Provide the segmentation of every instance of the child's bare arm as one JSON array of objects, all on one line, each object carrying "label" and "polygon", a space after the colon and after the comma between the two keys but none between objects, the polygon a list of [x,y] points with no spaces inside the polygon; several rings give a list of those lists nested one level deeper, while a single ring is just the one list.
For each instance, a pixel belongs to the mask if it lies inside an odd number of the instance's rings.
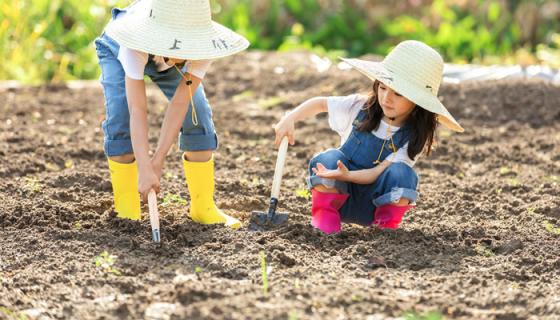
[{"label": "child's bare arm", "polygon": [[348,177],[346,181],[358,184],[369,184],[374,183],[383,172],[387,168],[391,165],[392,162],[385,160],[373,168],[369,169],[358,170],[350,171]]},{"label": "child's bare arm", "polygon": [[303,120],[328,111],[327,100],[325,97],[316,97],[311,99],[310,99],[301,104],[293,110],[289,112],[274,126],[276,133],[275,144],[279,145],[284,136],[288,136],[290,144],[294,144],[295,141],[294,136],[294,126],[295,122]]},{"label": "child's bare arm", "polygon": [[325,178],[329,178],[337,180],[342,181],[350,182],[358,184],[369,184],[374,183],[377,179],[383,172],[387,168],[391,165],[391,161],[385,160],[374,168],[368,169],[350,171],[346,167],[340,160],[337,164],[338,168],[333,170],[326,169],[323,165],[319,163],[316,168],[311,169],[319,176]]},{"label": "child's bare arm", "polygon": [[138,80],[132,79],[127,76],[125,78],[126,95],[128,103],[128,107],[130,115],[130,122],[131,138],[135,157],[139,167],[139,169],[150,165],[148,138],[147,104],[144,80]]},{"label": "child's bare arm", "polygon": [[[180,82],[180,83],[167,109],[164,117],[156,151],[153,158],[156,164],[163,165],[166,155],[177,136],[180,130],[187,112],[192,98],[189,89],[184,80]],[[194,95],[202,80],[194,76],[191,76],[192,81],[191,88],[192,95]]]},{"label": "child's bare arm", "polygon": [[145,85],[143,80],[135,80],[125,76],[125,86],[130,116],[130,129],[134,155],[136,159],[139,171],[138,190],[145,201],[148,193],[152,189],[159,193],[159,178],[154,172],[149,155],[148,136],[147,105],[146,98]]}]

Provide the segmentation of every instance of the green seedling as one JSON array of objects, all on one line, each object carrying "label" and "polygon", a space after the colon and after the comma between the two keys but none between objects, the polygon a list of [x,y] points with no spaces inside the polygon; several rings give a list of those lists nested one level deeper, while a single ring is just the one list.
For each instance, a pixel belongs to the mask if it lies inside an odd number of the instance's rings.
[{"label": "green seedling", "polygon": [[260,251],[261,272],[261,276],[263,289],[263,292],[266,296],[268,293],[268,276],[267,271],[266,256],[264,252],[265,251]]},{"label": "green seedling", "polygon": [[288,318],[288,320],[298,320],[299,318],[297,313],[296,310],[292,310],[289,315]]},{"label": "green seedling", "polygon": [[465,173],[461,172],[459,172],[455,175],[457,175],[457,177],[463,179],[465,177]]},{"label": "green seedling", "polygon": [[64,165],[66,169],[72,168],[74,165],[73,160],[69,159],[65,161]]},{"label": "green seedling", "polygon": [[498,195],[502,193],[503,189],[502,188],[497,188],[495,191],[497,195],[498,193]]},{"label": "green seedling", "polygon": [[299,278],[296,278],[294,281],[294,287],[295,289],[299,289],[300,287],[300,282]]},{"label": "green seedling", "polygon": [[489,248],[482,244],[479,243],[474,246],[474,248],[475,252],[479,255],[485,256],[486,257],[490,257],[495,255],[493,251]]},{"label": "green seedling", "polygon": [[543,180],[550,182],[554,184],[556,184],[560,183],[560,176],[554,175],[549,175],[542,178],[545,179]]},{"label": "green seedling", "polygon": [[25,190],[29,192],[36,192],[40,190],[42,186],[41,185],[38,178],[25,178],[25,182],[24,189]]},{"label": "green seedling", "polygon": [[300,189],[296,190],[296,195],[299,197],[303,198],[307,200],[311,198],[311,192],[309,190],[305,189]]},{"label": "green seedling", "polygon": [[532,207],[528,207],[530,208],[527,208],[527,213],[532,214],[534,214],[536,209],[537,208]]},{"label": "green seedling", "polygon": [[419,314],[415,312],[408,312],[404,314],[404,319],[407,320],[444,320],[443,316],[438,312],[436,311],[432,311],[425,314]]},{"label": "green seedling", "polygon": [[508,179],[508,184],[511,186],[519,186],[521,184],[521,180],[517,178],[512,178]]},{"label": "green seedling", "polygon": [[4,314],[10,318],[10,319],[21,320],[27,320],[28,318],[26,315],[19,313],[13,311],[5,307],[0,307],[0,314]]},{"label": "green seedling", "polygon": [[82,228],[81,221],[75,221],[73,225],[73,228],[77,230],[81,230]]},{"label": "green seedling", "polygon": [[201,281],[201,277],[203,269],[201,267],[197,266],[196,266],[194,270],[195,274],[199,281],[200,279]]},{"label": "green seedling", "polygon": [[276,106],[284,102],[284,99],[280,97],[270,97],[270,98],[259,100],[259,106],[264,109],[268,109]]},{"label": "green seedling", "polygon": [[186,205],[187,203],[187,201],[180,196],[176,194],[172,194],[168,193],[169,194],[166,194],[161,205],[164,207],[165,207],[173,205]]},{"label": "green seedling", "polygon": [[246,90],[232,97],[233,102],[239,102],[245,99],[253,97],[255,95],[253,91],[249,90]]},{"label": "green seedling", "polygon": [[50,171],[59,171],[60,168],[55,164],[53,163],[48,162],[46,163],[45,164],[45,168],[49,170]]},{"label": "green seedling", "polygon": [[504,166],[499,169],[499,173],[501,176],[510,175],[517,175],[517,172],[510,168]]},{"label": "green seedling", "polygon": [[172,179],[176,179],[179,177],[171,172],[166,172],[164,175],[165,178],[170,180]]},{"label": "green seedling", "polygon": [[96,267],[107,273],[112,273],[116,275],[121,275],[121,272],[116,268],[114,266],[118,257],[114,255],[110,255],[107,251],[103,251],[100,255],[96,256],[94,262]]},{"label": "green seedling", "polygon": [[352,301],[355,302],[359,302],[363,300],[363,298],[359,295],[352,295],[351,298]]},{"label": "green seedling", "polygon": [[560,227],[556,227],[550,222],[546,220],[545,220],[543,224],[545,228],[548,232],[553,234],[556,235],[560,235]]}]

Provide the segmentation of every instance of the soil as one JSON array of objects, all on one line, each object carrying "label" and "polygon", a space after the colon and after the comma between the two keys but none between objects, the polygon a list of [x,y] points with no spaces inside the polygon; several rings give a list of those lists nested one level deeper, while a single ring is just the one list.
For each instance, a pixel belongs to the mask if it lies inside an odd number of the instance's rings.
[{"label": "soil", "polygon": [[[320,73],[306,52],[285,54],[250,52],[215,62],[205,82],[221,144],[216,153],[216,202],[226,212],[244,221],[241,230],[195,224],[187,215],[190,202],[182,171],[179,152],[175,146],[167,159],[160,200],[162,245],[152,244],[146,205],[140,222],[116,219],[100,124],[104,117],[103,93],[98,85],[76,88],[57,86],[5,88],[0,90],[0,318],[61,319],[373,319],[398,318],[410,311],[420,315],[433,311],[451,319],[560,319],[560,87],[540,81],[498,81],[443,85],[439,95],[467,131],[461,134],[440,129],[438,147],[430,157],[422,157],[415,167],[421,178],[418,205],[406,215],[401,229],[388,231],[346,224],[339,235],[323,235],[310,226],[310,201],[304,195],[307,162],[316,152],[338,146],[339,140],[323,116],[298,124],[295,145],[289,148],[279,207],[290,214],[288,224],[262,233],[248,230],[251,211],[267,209],[275,160],[272,125],[287,111],[308,98],[323,95],[342,95],[369,90],[371,83],[357,72],[332,67]],[[149,86],[150,142],[155,146],[166,103],[163,93]],[[115,256],[112,267],[97,266],[95,260],[105,251]],[[264,294],[261,251],[268,266],[268,292]],[[187,202],[169,201],[171,195],[178,195]]]}]

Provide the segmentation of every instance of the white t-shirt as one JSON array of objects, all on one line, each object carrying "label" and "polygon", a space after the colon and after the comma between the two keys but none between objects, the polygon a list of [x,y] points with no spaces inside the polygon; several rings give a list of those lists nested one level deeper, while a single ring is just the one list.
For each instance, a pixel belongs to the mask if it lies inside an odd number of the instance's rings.
[{"label": "white t-shirt", "polygon": [[[120,46],[117,59],[120,61],[127,76],[132,79],[139,80],[143,80],[144,76],[144,70],[149,58],[149,54],[132,49]],[[213,60],[187,60],[185,67],[180,71],[185,72],[186,69],[190,74],[195,76],[200,79],[203,79]],[[168,65],[161,56],[154,56],[153,59],[156,65],[157,71],[161,72],[173,67],[173,65]],[[115,20],[119,19],[126,15],[126,10],[118,14]]]},{"label": "white t-shirt", "polygon": [[[329,126],[341,136],[341,146],[348,138],[352,130],[352,124],[363,106],[367,101],[368,97],[363,95],[353,94],[355,95],[343,96],[335,96],[327,97],[328,113],[328,120]],[[392,153],[385,158],[394,162],[404,162],[412,168],[419,156],[417,155],[414,159],[410,159],[408,155],[408,141],[403,147],[398,149],[394,156]],[[388,139],[387,133],[389,125],[383,120],[381,120],[378,129],[371,132],[377,137],[381,139]],[[391,136],[401,128],[398,127],[390,126]]]}]

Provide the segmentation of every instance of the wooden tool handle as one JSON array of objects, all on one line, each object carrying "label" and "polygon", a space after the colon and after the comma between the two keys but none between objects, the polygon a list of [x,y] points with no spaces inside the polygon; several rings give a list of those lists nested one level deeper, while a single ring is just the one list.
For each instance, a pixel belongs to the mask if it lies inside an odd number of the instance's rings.
[{"label": "wooden tool handle", "polygon": [[153,240],[156,242],[160,242],[160,238],[159,229],[160,229],[159,222],[159,215],[157,205],[157,199],[155,191],[153,189],[149,191],[148,198],[148,202],[150,222],[152,230]]},{"label": "wooden tool handle", "polygon": [[271,198],[275,198],[278,199],[283,172],[283,169],[287,152],[288,146],[288,138],[286,135],[282,140],[278,150],[278,154],[276,164],[273,181],[271,194]]}]

